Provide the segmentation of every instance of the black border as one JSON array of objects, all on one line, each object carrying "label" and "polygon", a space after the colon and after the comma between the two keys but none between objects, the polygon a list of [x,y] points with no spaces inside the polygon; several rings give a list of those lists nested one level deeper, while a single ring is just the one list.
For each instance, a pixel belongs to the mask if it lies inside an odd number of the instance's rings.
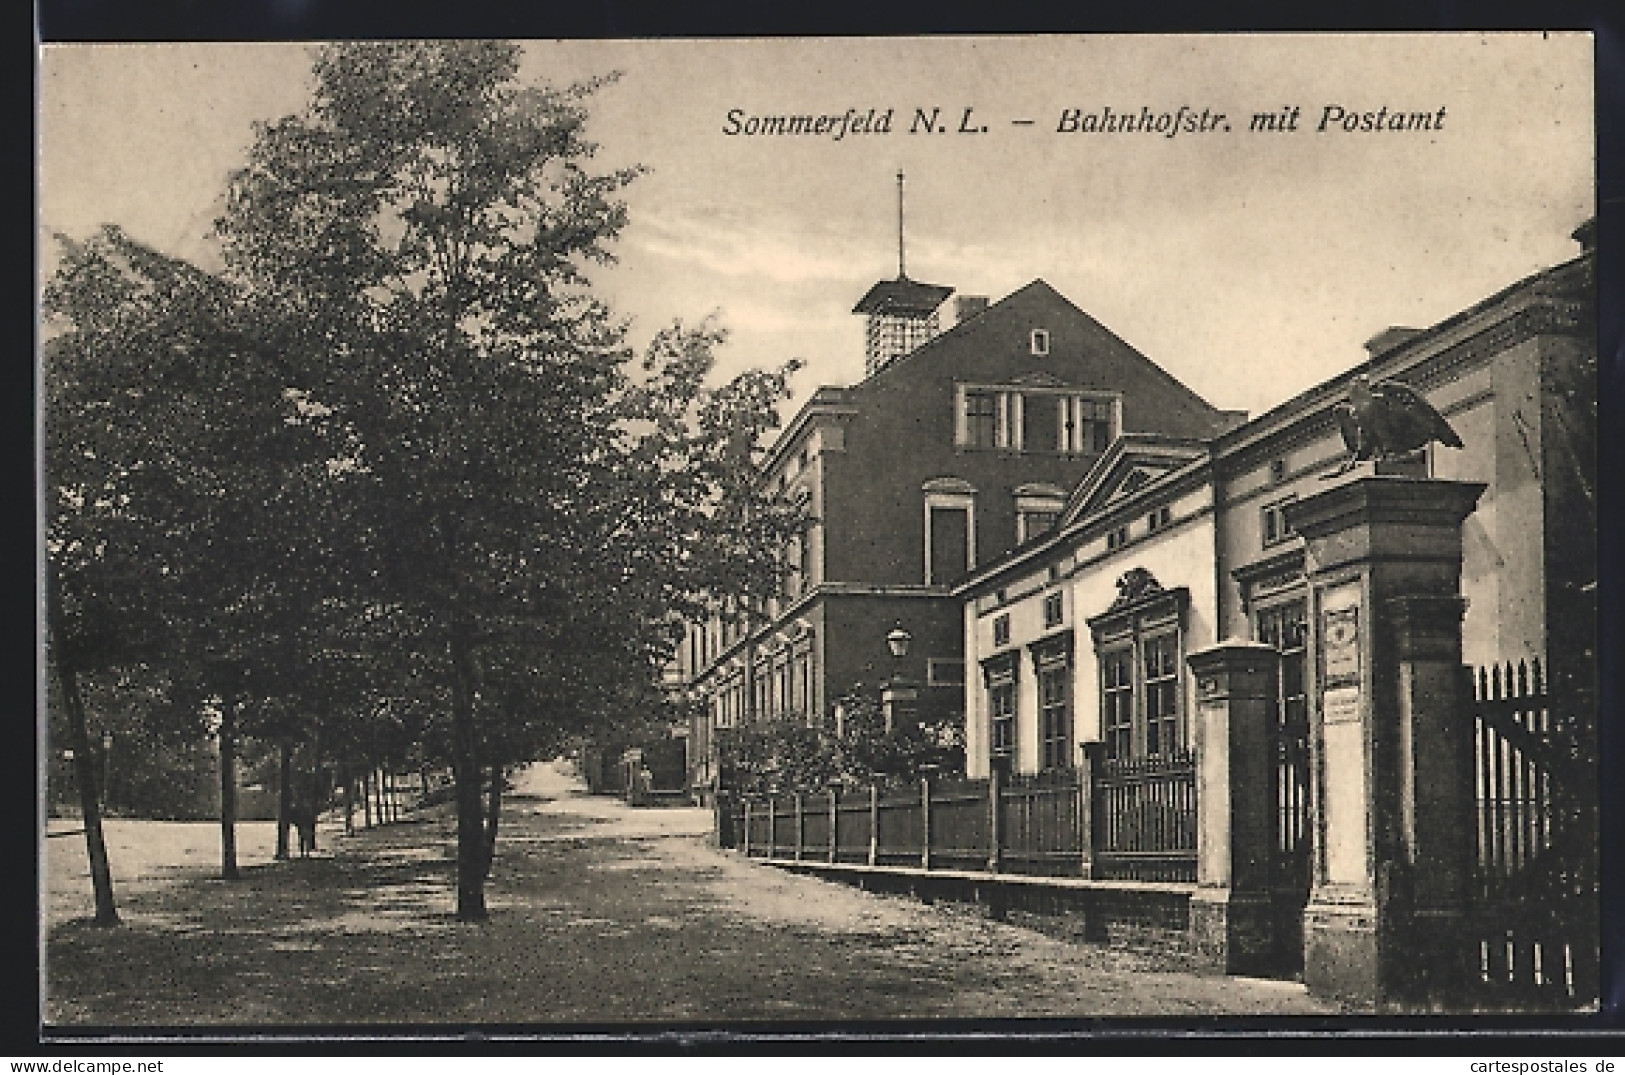
[{"label": "black border", "polygon": [[[1094,6],[1023,2],[850,4],[703,2],[680,6],[644,0],[601,0],[564,5],[485,0],[448,4],[425,0],[375,4],[337,0],[151,0],[35,0],[34,41],[290,40],[410,37],[638,38],[993,33],[1400,31],[1587,29],[1596,35],[1600,454],[1599,463],[1599,653],[1615,656],[1600,667],[1602,1007],[1595,1015],[1548,1017],[1380,1017],[1298,1021],[1093,1019],[1060,1022],[587,1026],[537,1032],[534,1027],[452,1026],[400,1031],[309,1027],[165,1034],[98,1044],[93,1033],[53,1031],[42,1041],[37,1006],[9,993],[1,1049],[15,1057],[69,1050],[78,1055],[228,1055],[248,1043],[259,1052],[289,1055],[509,1055],[591,1053],[687,1055],[806,1053],[948,1055],[1293,1055],[1320,1051],[1353,1056],[1528,1056],[1585,1059],[1625,1052],[1625,800],[1625,752],[1625,622],[1625,434],[1625,396],[1625,16],[1616,3],[1524,0],[1304,4],[1270,0],[1216,4],[1141,2]],[[31,364],[13,363],[28,376],[5,400],[16,409],[7,429],[20,441],[7,456],[28,466],[27,504],[34,504],[34,387]],[[11,953],[36,953],[7,967],[37,984],[36,905],[12,885],[6,891]],[[31,757],[35,685],[32,652],[19,646],[11,683],[27,685],[6,726],[21,742],[14,756]],[[37,594],[32,513],[12,560],[28,579],[8,606],[25,615],[32,637]],[[37,798],[31,764],[27,781],[16,770],[3,787],[12,818],[33,818]],[[12,825],[7,839],[33,857],[33,827]]]}]

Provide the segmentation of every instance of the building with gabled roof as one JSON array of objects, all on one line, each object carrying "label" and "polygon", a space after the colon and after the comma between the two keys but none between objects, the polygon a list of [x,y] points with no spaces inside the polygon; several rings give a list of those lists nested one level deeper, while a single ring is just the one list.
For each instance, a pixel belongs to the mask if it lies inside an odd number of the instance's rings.
[{"label": "building with gabled roof", "polygon": [[[691,628],[679,659],[682,680],[703,713],[690,735],[691,782],[702,793],[716,780],[711,731],[757,720],[790,719],[828,726],[836,700],[853,687],[903,679],[920,685],[922,712],[957,715],[963,698],[964,660],[960,607],[950,590],[971,572],[1051,528],[1071,490],[1125,431],[1163,438],[1212,438],[1241,423],[1245,415],[1216,409],[1040,279],[995,302],[961,295],[953,326],[938,332],[936,320],[952,289],[899,278],[878,282],[853,310],[869,319],[869,374],[855,386],[817,388],[772,446],[761,465],[764,488],[806,504],[808,524],[784,551],[783,592],[763,608],[738,611]],[[892,657],[885,636],[900,626],[912,639],[905,658]]]}]

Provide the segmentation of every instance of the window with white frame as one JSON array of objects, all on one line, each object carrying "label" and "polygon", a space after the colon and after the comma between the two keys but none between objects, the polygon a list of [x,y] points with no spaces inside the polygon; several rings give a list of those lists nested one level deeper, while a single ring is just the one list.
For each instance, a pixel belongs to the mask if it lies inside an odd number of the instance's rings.
[{"label": "window with white frame", "polygon": [[1017,699],[1015,654],[1011,653],[994,660],[983,666],[989,717],[989,753],[994,757],[1008,757],[1014,754],[1016,745],[1015,728]]},{"label": "window with white frame", "polygon": [[1015,501],[1017,529],[1016,541],[1021,544],[1053,529],[1059,521],[1065,502],[1065,491],[1056,486],[1045,483],[1033,483],[1016,488]]},{"label": "window with white frame", "polygon": [[1030,336],[1030,351],[1033,356],[1047,356],[1050,352],[1050,333],[1044,329],[1032,329]]},{"label": "window with white frame", "polygon": [[962,448],[997,449],[1027,453],[1055,453],[1073,455],[1088,455],[1102,453],[1117,434],[1120,425],[1117,396],[1058,387],[960,384],[956,386],[956,445]]},{"label": "window with white frame", "polygon": [[923,487],[925,511],[924,526],[924,582],[929,585],[951,584],[965,577],[975,565],[975,488],[963,480],[952,478],[939,478],[925,483]]}]

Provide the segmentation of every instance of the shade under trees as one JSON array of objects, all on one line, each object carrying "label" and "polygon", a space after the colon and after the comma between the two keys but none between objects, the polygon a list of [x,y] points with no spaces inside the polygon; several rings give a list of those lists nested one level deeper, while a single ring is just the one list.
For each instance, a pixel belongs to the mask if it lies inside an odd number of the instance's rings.
[{"label": "shade under trees", "polygon": [[62,595],[51,616],[58,670],[119,664],[137,639],[164,640],[147,658],[171,668],[224,717],[223,756],[235,722],[272,735],[318,735],[326,750],[362,749],[381,719],[425,757],[449,755],[458,788],[458,917],[481,919],[491,850],[480,797],[487,778],[633,706],[658,706],[658,674],[673,652],[682,624],[722,598],[750,599],[776,586],[776,549],[797,523],[795,508],[760,497],[753,470],[795,364],[707,387],[723,331],[711,321],[670,327],[637,361],[614,314],[591,292],[591,267],[606,263],[628,212],[619,197],[636,170],[594,171],[586,105],[599,82],[560,89],[521,81],[517,46],[500,42],[345,43],[314,49],[315,92],[303,112],[258,126],[247,166],[232,177],[218,228],[226,269],[213,276],[143,248],[115,230],[69,249],[46,306],[61,330],[46,359],[52,566]]}]

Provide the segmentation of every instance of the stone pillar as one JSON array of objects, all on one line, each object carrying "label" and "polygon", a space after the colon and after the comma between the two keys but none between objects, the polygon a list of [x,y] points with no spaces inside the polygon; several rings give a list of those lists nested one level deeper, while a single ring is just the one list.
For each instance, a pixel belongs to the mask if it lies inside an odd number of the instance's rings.
[{"label": "stone pillar", "polygon": [[1454,977],[1459,941],[1456,929],[1473,854],[1471,730],[1461,711],[1461,527],[1485,488],[1482,484],[1381,475],[1347,479],[1285,507],[1287,522],[1305,539],[1310,601],[1311,746],[1316,808],[1314,876],[1304,922],[1304,981],[1312,992],[1374,1009],[1427,1003]]},{"label": "stone pillar", "polygon": [[1189,935],[1198,957],[1228,974],[1266,974],[1276,961],[1271,884],[1274,837],[1274,749],[1270,735],[1278,700],[1279,652],[1264,643],[1231,640],[1187,655],[1197,687],[1197,710],[1195,726],[1198,839],[1196,889],[1190,901]]}]

